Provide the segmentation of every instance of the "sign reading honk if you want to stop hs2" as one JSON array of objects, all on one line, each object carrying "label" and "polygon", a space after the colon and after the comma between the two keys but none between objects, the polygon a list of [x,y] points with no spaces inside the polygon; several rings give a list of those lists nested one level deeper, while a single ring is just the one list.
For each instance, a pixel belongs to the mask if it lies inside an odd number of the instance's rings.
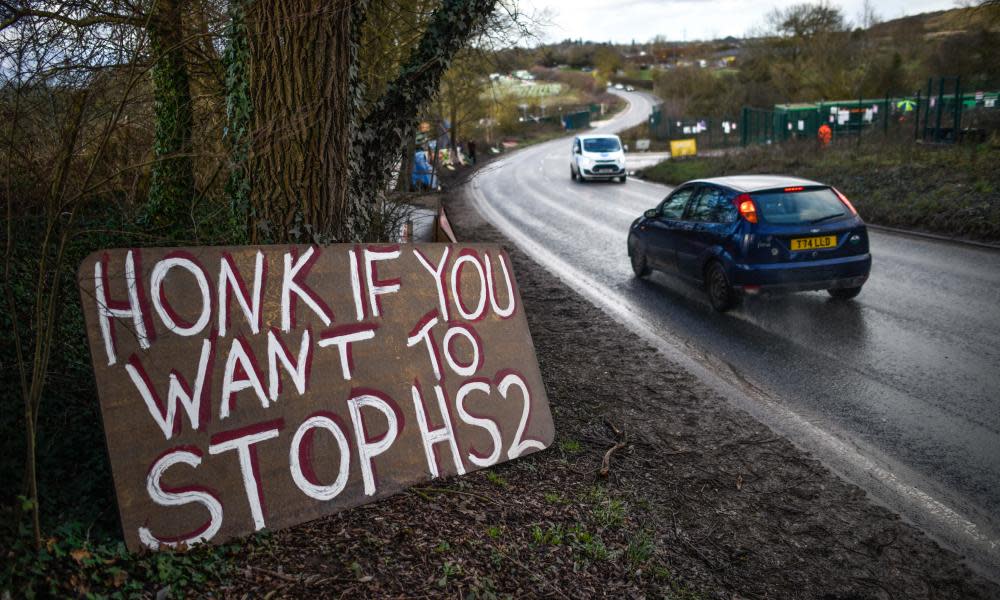
[{"label": "sign reading honk if you want to stop hs2", "polygon": [[120,249],[95,252],[80,266],[79,281],[123,530],[131,550],[221,541],[261,529],[288,526],[390,495],[412,484],[447,475],[462,474],[546,448],[554,438],[552,419],[508,255],[496,246],[428,244],[379,246],[346,244],[326,246],[270,246]]}]

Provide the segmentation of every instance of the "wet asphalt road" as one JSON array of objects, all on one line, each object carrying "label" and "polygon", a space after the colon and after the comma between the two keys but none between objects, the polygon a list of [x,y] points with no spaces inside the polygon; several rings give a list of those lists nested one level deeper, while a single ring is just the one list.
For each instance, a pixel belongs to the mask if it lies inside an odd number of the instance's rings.
[{"label": "wet asphalt road", "polygon": [[[997,579],[1000,574],[1000,252],[871,230],[872,276],[855,302],[833,302],[825,292],[747,300],[741,308],[722,316],[713,311],[701,291],[660,272],[643,281],[633,278],[626,253],[627,226],[645,209],[653,207],[669,192],[669,188],[632,179],[627,183],[574,183],[569,176],[570,141],[562,139],[513,153],[482,171],[471,184],[470,197],[483,215],[547,267],[746,410],[821,459],[826,464],[967,557],[974,567]],[[598,130],[613,132],[647,119],[651,103],[647,95],[625,94],[631,107]]]}]

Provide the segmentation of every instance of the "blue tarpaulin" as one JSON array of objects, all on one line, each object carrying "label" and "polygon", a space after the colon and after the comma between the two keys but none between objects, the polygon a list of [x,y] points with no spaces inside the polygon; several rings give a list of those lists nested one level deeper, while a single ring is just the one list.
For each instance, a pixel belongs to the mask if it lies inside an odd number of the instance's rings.
[{"label": "blue tarpaulin", "polygon": [[436,189],[436,178],[433,174],[433,170],[426,151],[422,150],[417,150],[414,159],[414,166],[411,178],[411,185],[416,188]]}]

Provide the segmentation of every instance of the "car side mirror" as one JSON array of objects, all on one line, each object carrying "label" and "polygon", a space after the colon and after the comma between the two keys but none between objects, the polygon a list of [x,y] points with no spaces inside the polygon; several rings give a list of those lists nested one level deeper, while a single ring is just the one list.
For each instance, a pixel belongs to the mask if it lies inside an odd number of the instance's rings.
[{"label": "car side mirror", "polygon": [[580,148],[575,148],[574,151],[575,154],[582,154],[582,152]]},{"label": "car side mirror", "polygon": [[655,209],[649,209],[644,212],[644,217],[650,219],[656,218],[657,216],[657,210]]}]

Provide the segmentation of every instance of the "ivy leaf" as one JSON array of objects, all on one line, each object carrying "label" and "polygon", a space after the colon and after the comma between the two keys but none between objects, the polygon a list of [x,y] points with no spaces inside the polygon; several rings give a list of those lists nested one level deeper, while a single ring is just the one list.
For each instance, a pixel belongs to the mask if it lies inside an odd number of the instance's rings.
[{"label": "ivy leaf", "polygon": [[78,564],[82,564],[87,559],[91,558],[91,553],[83,548],[78,548],[70,551],[70,555]]}]

